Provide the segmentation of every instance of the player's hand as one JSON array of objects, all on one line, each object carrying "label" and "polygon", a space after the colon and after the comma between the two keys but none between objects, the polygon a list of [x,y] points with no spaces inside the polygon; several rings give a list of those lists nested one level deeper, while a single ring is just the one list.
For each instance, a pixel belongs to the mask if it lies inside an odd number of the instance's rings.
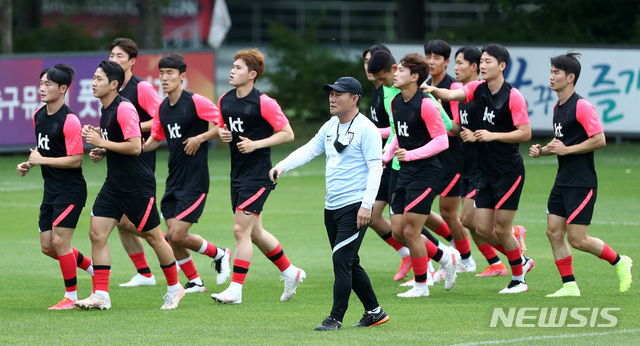
[{"label": "player's hand", "polygon": [[23,162],[17,165],[17,171],[20,176],[25,176],[29,171],[31,167],[28,162]]},{"label": "player's hand", "polygon": [[30,149],[30,155],[28,161],[29,166],[34,166],[43,164],[43,159],[42,155],[38,152],[37,148],[33,149]]},{"label": "player's hand", "polygon": [[82,137],[86,139],[86,135],[91,132],[98,133],[99,135],[99,128],[97,128],[91,125],[84,125],[82,129]]},{"label": "player's hand", "polygon": [[228,143],[232,141],[233,136],[231,131],[229,131],[227,125],[225,124],[222,128],[218,128],[218,132],[219,136],[223,142]]},{"label": "player's hand", "polygon": [[538,158],[541,156],[542,150],[542,146],[539,144],[535,144],[530,147],[529,157]]},{"label": "player's hand", "polygon": [[363,207],[360,207],[358,211],[357,218],[357,228],[359,229],[369,224],[371,220],[372,211],[371,209],[367,209]]},{"label": "player's hand", "polygon": [[83,127],[82,134],[83,138],[85,138],[86,143],[93,145],[96,147],[102,147],[104,143],[104,141],[102,138],[98,128],[96,128],[90,125],[86,125]]},{"label": "player's hand", "polygon": [[557,139],[553,139],[552,141],[548,143],[546,147],[550,153],[551,153],[562,156],[569,154],[570,154],[569,150],[565,144],[561,141]]},{"label": "player's hand", "polygon": [[189,138],[181,144],[185,144],[185,146],[184,150],[187,155],[191,156],[195,156],[197,151],[199,148],[202,142],[201,142],[199,137],[198,136],[194,136]]},{"label": "player's hand", "polygon": [[405,160],[406,149],[399,148],[395,150],[395,155],[399,161],[404,162]]},{"label": "player's hand", "polygon": [[248,138],[241,136],[239,136],[240,142],[237,143],[237,147],[242,154],[247,154],[252,152],[257,149],[257,143]]},{"label": "player's hand", "polygon": [[283,173],[283,169],[281,167],[277,166],[274,166],[269,172],[269,177],[271,181],[275,183]]},{"label": "player's hand", "polygon": [[496,136],[497,135],[492,132],[483,129],[475,131],[474,135],[477,140],[481,142],[490,142],[496,140]]},{"label": "player's hand", "polygon": [[469,129],[463,126],[461,126],[460,137],[464,142],[470,142],[468,143],[476,142],[477,140],[476,136],[475,138],[475,133]]},{"label": "player's hand", "polygon": [[436,87],[429,85],[428,85],[425,83],[423,83],[420,87],[421,90],[427,93],[431,93],[436,89],[437,89]]},{"label": "player's hand", "polygon": [[106,154],[106,150],[103,148],[95,148],[90,150],[89,157],[92,161],[92,162],[97,163],[101,161],[105,156]]}]

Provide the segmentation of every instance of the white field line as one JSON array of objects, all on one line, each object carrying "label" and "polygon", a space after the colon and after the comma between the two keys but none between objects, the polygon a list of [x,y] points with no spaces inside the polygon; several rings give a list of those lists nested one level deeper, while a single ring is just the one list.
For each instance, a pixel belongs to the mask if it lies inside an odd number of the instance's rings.
[{"label": "white field line", "polygon": [[569,339],[582,338],[596,336],[603,336],[615,334],[627,334],[640,333],[640,329],[624,329],[620,330],[605,332],[581,333],[562,334],[560,335],[553,335],[535,336],[512,339],[503,339],[469,343],[457,344],[453,344],[456,346],[487,345],[492,344],[509,344],[519,342],[524,342],[545,340],[554,339]]}]

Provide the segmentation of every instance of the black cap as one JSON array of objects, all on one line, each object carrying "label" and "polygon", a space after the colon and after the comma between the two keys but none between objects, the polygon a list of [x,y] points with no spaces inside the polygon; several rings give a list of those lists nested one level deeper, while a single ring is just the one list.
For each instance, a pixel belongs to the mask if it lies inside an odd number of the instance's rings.
[{"label": "black cap", "polygon": [[341,77],[333,84],[326,84],[321,88],[325,91],[335,90],[339,92],[349,92],[361,96],[363,92],[361,84],[358,80],[352,77]]}]

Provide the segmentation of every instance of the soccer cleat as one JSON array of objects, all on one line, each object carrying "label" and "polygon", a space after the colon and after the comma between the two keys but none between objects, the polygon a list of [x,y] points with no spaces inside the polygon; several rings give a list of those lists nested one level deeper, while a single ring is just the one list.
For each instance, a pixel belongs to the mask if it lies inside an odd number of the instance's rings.
[{"label": "soccer cleat", "polygon": [[211,298],[215,301],[222,304],[240,304],[242,301],[242,294],[241,290],[233,289],[229,286],[227,289],[220,293],[211,294]]},{"label": "soccer cleat", "polygon": [[448,264],[441,265],[444,269],[446,273],[445,280],[445,288],[447,291],[452,289],[455,284],[456,280],[456,275],[457,277],[456,270],[457,265],[461,260],[460,253],[456,249],[449,247],[449,252],[443,255],[451,257]]},{"label": "soccer cleat", "polygon": [[633,261],[626,255],[621,255],[618,263],[615,267],[620,283],[620,292],[624,293],[628,290],[631,284],[632,280],[631,269]]},{"label": "soccer cleat", "polygon": [[494,264],[487,267],[482,273],[474,275],[477,277],[500,276],[505,276],[509,273],[508,272],[504,264],[502,263],[497,263],[499,264]]},{"label": "soccer cleat", "polygon": [[580,295],[580,291],[576,283],[577,282],[567,282],[569,283],[564,283],[562,288],[555,292],[556,293],[546,295],[546,297],[579,297]]},{"label": "soccer cleat", "polygon": [[284,280],[284,291],[279,301],[287,301],[296,293],[296,289],[301,282],[306,278],[306,274],[304,270],[297,268],[296,275],[290,276],[282,276],[281,281]]},{"label": "soccer cleat", "polygon": [[467,259],[463,259],[457,264],[456,271],[460,273],[471,272],[475,272],[476,270],[476,263],[472,256]]},{"label": "soccer cleat", "polygon": [[185,284],[184,289],[185,293],[192,293],[205,292],[207,291],[205,286],[203,285],[205,284],[199,284],[190,281]]},{"label": "soccer cleat", "polygon": [[406,256],[408,257],[402,258],[402,260],[401,265],[397,273],[394,277],[393,279],[394,281],[398,281],[406,277],[408,273],[411,269],[412,267],[412,262],[410,256]]},{"label": "soccer cleat", "polygon": [[133,287],[149,285],[156,285],[156,281],[154,276],[153,275],[150,277],[146,277],[138,273],[128,282],[118,285],[121,287]]},{"label": "soccer cleat", "polygon": [[163,310],[170,310],[175,309],[177,308],[180,301],[184,296],[185,294],[185,289],[181,286],[180,285],[178,290],[176,290],[168,291],[164,296],[163,298],[165,302],[161,308]]},{"label": "soccer cleat", "polygon": [[[399,285],[399,286],[404,287],[413,287],[415,284],[415,277],[414,277],[408,281],[405,282]],[[429,278],[430,274],[426,274],[428,275],[427,278]],[[433,279],[432,280],[433,282]]]},{"label": "soccer cleat", "polygon": [[[434,286],[434,276],[435,272],[431,272],[427,271],[427,286]],[[413,278],[414,282],[415,282],[415,277]],[[411,286],[413,286],[412,284]]]},{"label": "soccer cleat", "polygon": [[517,225],[513,227],[513,231],[514,235],[518,241],[521,248],[522,255],[524,255],[525,254],[527,249],[525,241],[526,235],[526,229],[523,227],[525,226]]},{"label": "soccer cleat", "polygon": [[53,306],[49,307],[48,310],[62,310],[71,309],[75,308],[75,303],[76,301],[69,299],[71,298],[64,297],[61,301]]},{"label": "soccer cleat", "polygon": [[423,283],[422,285],[414,285],[409,291],[402,293],[397,294],[398,297],[403,298],[407,298],[424,297],[429,296],[429,290],[427,285]]},{"label": "soccer cleat", "polygon": [[331,317],[327,317],[321,324],[314,329],[317,331],[324,331],[337,330],[341,330],[342,326],[341,322]]},{"label": "soccer cleat", "polygon": [[444,280],[446,276],[446,272],[443,265],[440,265],[438,269],[432,276],[434,284],[438,284],[443,280]]},{"label": "soccer cleat", "polygon": [[384,310],[380,307],[380,312],[376,313],[367,313],[366,311],[360,321],[356,324],[351,325],[351,327],[371,327],[382,324],[388,321],[389,317]]},{"label": "soccer cleat", "polygon": [[534,260],[525,256],[525,261],[523,264],[523,274],[525,275],[532,270],[535,266]]},{"label": "soccer cleat", "polygon": [[95,309],[106,310],[111,308],[111,304],[109,295],[105,296],[99,293],[94,293],[86,299],[76,301],[74,305],[83,309]]},{"label": "soccer cleat", "polygon": [[232,256],[231,250],[225,247],[223,257],[213,262],[212,265],[215,269],[217,274],[217,285],[221,285],[225,283],[229,277],[231,273],[230,264]]},{"label": "soccer cleat", "polygon": [[519,293],[528,291],[528,288],[527,284],[518,280],[512,280],[508,286],[499,292],[500,294],[513,293]]}]

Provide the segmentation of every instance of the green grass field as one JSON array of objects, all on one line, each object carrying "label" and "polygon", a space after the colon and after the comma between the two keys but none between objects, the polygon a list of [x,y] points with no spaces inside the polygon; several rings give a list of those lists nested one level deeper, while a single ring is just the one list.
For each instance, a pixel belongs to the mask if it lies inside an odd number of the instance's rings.
[{"label": "green grass field", "polygon": [[[442,284],[431,288],[431,296],[418,299],[400,299],[395,294],[407,290],[391,280],[400,262],[397,254],[370,229],[360,251],[362,265],[368,271],[380,303],[392,318],[385,324],[371,329],[356,329],[348,326],[361,318],[362,306],[354,295],[344,321],[344,331],[319,333],[312,330],[330,313],[333,277],[330,258],[331,254],[322,219],[324,196],[324,159],[318,159],[284,176],[270,197],[264,212],[264,226],[279,239],[289,259],[307,272],[307,278],[289,302],[279,302],[283,287],[278,270],[257,249],[245,285],[242,305],[230,306],[215,304],[208,296],[227,287],[217,287],[209,258],[195,254],[193,259],[210,292],[187,295],[174,312],[159,310],[166,289],[164,279],[153,251],[146,245],[148,261],[159,283],[156,287],[122,288],[117,284],[128,281],[135,271],[116,234],[110,237],[112,260],[111,290],[112,308],[107,311],[47,311],[62,298],[64,287],[58,264],[40,252],[37,219],[42,193],[42,179],[38,168],[22,179],[15,171],[16,164],[26,159],[27,155],[0,156],[0,204],[2,227],[2,250],[0,254],[0,344],[214,344],[370,344],[381,342],[392,344],[464,344],[499,343],[522,344],[637,344],[640,339],[640,288],[637,282],[640,253],[636,248],[640,223],[640,144],[611,144],[596,154],[600,184],[596,209],[590,234],[601,238],[615,250],[636,260],[634,285],[623,295],[618,290],[618,280],[612,267],[594,256],[574,251],[574,271],[583,296],[575,299],[551,299],[544,296],[560,288],[561,283],[546,236],[546,200],[558,167],[553,157],[534,160],[525,156],[526,181],[516,222],[528,228],[528,255],[535,259],[536,268],[526,276],[531,291],[516,295],[499,295],[498,291],[507,285],[509,277],[477,278],[472,274],[460,274],[453,290],[446,292]],[[204,215],[191,230],[219,246],[234,247],[229,192],[229,160],[226,145],[210,154],[211,187]],[[494,308],[525,308],[588,308],[587,319],[593,309],[620,308],[610,313],[618,320],[614,327],[596,327],[607,321],[595,315],[595,326],[547,328],[537,327],[489,327]],[[71,244],[90,257],[89,224],[90,208],[106,174],[106,164],[94,164],[87,157],[82,167],[89,186],[89,198]],[[158,197],[163,193],[166,174],[167,151],[160,151],[157,167]],[[79,299],[87,297],[91,289],[91,277],[81,270],[78,274]],[[273,159],[276,163],[295,147],[289,146],[274,150]],[[487,263],[473,244],[472,251],[480,271]],[[523,154],[528,153],[528,145],[521,145]],[[182,284],[187,280],[180,274]]]}]

